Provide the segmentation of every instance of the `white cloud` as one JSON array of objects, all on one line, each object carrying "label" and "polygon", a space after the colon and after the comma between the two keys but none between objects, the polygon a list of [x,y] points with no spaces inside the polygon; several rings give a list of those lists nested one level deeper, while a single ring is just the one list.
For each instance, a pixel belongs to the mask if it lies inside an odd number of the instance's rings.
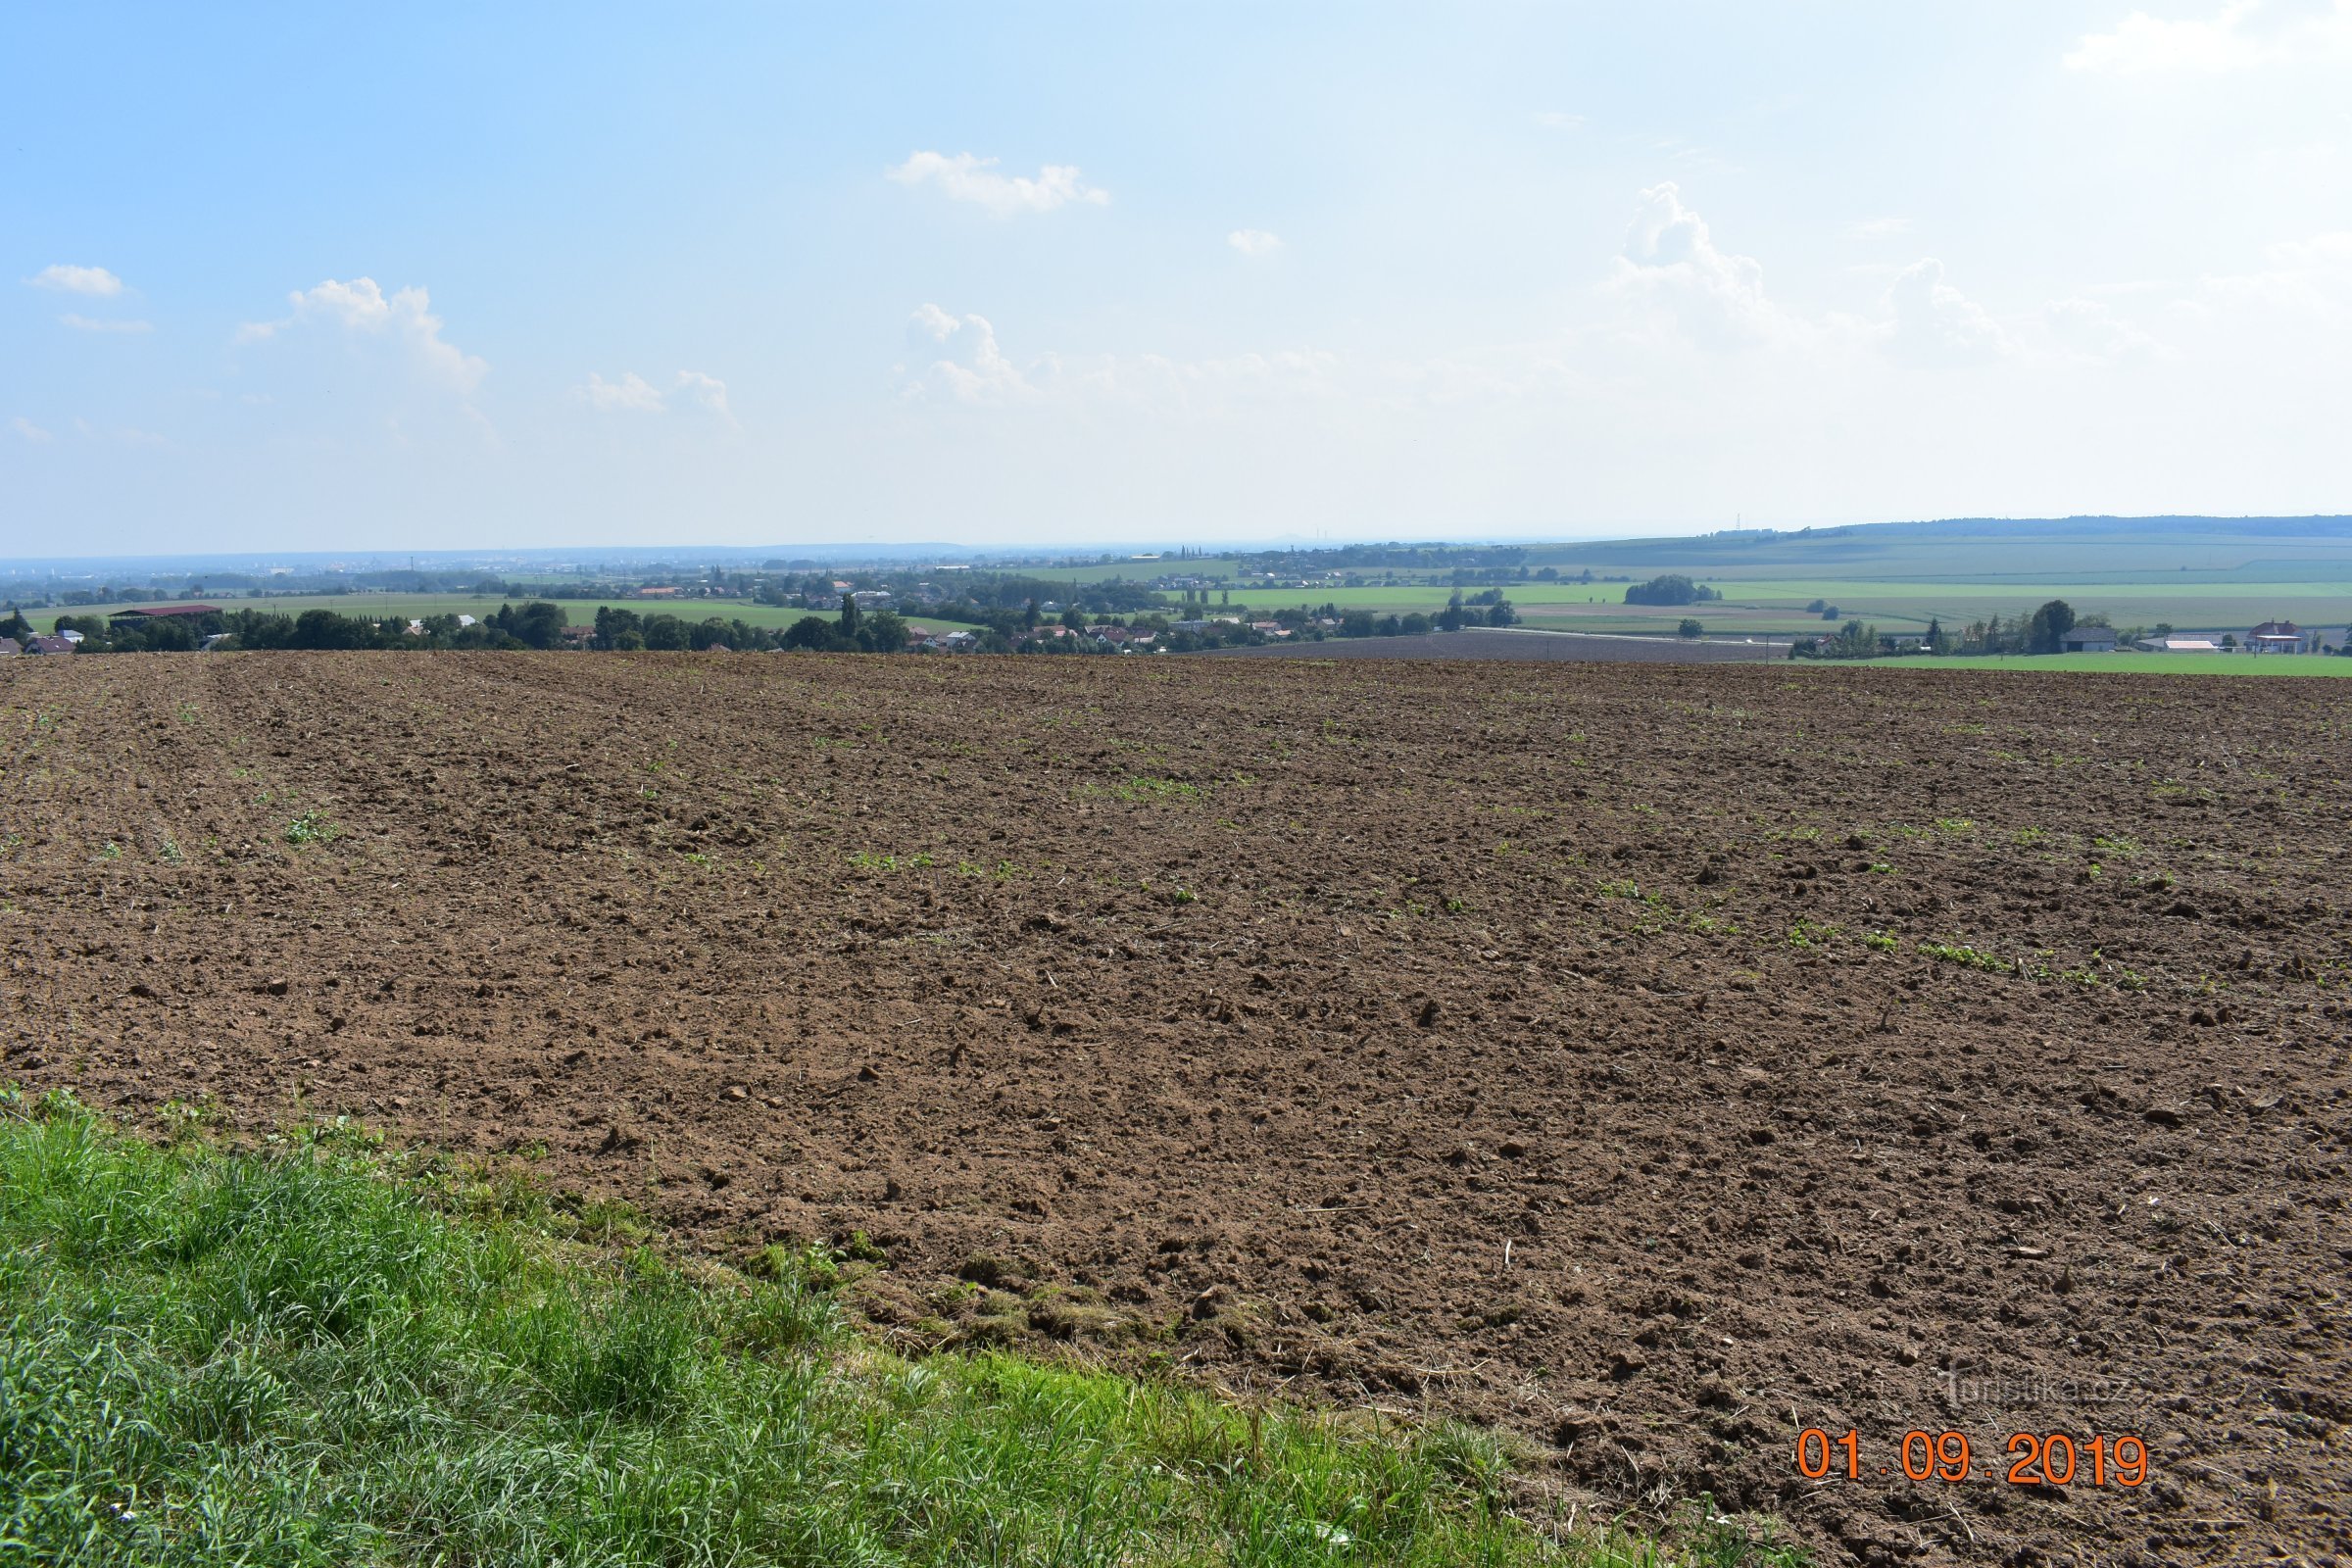
[{"label": "white cloud", "polygon": [[1848,222],[1844,231],[1848,237],[1867,239],[1889,237],[1909,232],[1913,220],[1904,217],[1881,217]]},{"label": "white cloud", "polygon": [[52,432],[37,425],[24,416],[12,417],[9,427],[25,441],[35,444],[53,443],[55,438]]},{"label": "white cloud", "polygon": [[445,322],[431,312],[428,292],[420,287],[407,287],[387,296],[373,279],[364,276],[345,282],[329,278],[314,288],[290,294],[293,316],[275,320],[244,323],[235,334],[236,343],[264,342],[298,324],[323,323],[366,335],[395,334],[403,339],[425,371],[463,395],[472,393],[489,368],[482,359],[465,353],[441,336]]},{"label": "white cloud", "polygon": [[2219,73],[2292,62],[2312,63],[2333,57],[2352,57],[2352,0],[2230,0],[2214,16],[2166,20],[2134,10],[2110,31],[2083,35],[2064,58],[2066,68],[2081,72],[2132,75],[2172,72]]},{"label": "white cloud", "polygon": [[1623,293],[1648,300],[1670,312],[1692,338],[1717,347],[1755,341],[1784,334],[1791,322],[1765,295],[1761,265],[1751,258],[1723,251],[1714,244],[1703,219],[1681,204],[1678,185],[1668,182],[1643,190],[1610,286]]},{"label": "white cloud", "polygon": [[1888,348],[1906,357],[1927,361],[1976,360],[2008,356],[2015,349],[2007,334],[1984,309],[1946,281],[1941,261],[1931,258],[1918,261],[1896,275],[1886,296],[1891,315],[1884,335]]},{"label": "white cloud", "polygon": [[1007,175],[996,171],[997,159],[982,159],[966,153],[952,157],[931,151],[913,152],[905,163],[885,169],[886,177],[908,186],[935,184],[949,199],[980,205],[999,218],[1053,211],[1072,201],[1102,206],[1110,200],[1106,191],[1084,184],[1077,167],[1045,165],[1036,177]]},{"label": "white cloud", "polygon": [[2132,322],[2117,315],[2103,300],[2084,297],[2069,297],[2048,302],[2044,308],[2044,320],[2055,340],[2080,358],[2101,362],[2172,357],[2170,350]]},{"label": "white cloud", "polygon": [[961,402],[973,404],[1001,404],[1029,396],[1035,391],[1018,368],[1001,351],[991,321],[975,314],[957,318],[931,303],[924,303],[910,317],[911,329],[930,337],[945,353],[929,366],[924,379],[908,390],[917,395],[931,386]]},{"label": "white cloud", "polygon": [[914,312],[910,319],[910,334],[921,334],[936,343],[943,343],[962,325],[956,318],[931,303],[924,303]]},{"label": "white cloud", "polygon": [[608,413],[619,412],[662,413],[664,407],[662,393],[633,372],[624,372],[617,382],[609,382],[593,370],[574,390],[574,396],[599,412]]},{"label": "white cloud", "polygon": [[1263,229],[1246,228],[1229,232],[1226,243],[1243,254],[1253,257],[1266,255],[1282,248],[1284,242],[1276,235]]},{"label": "white cloud", "polygon": [[731,427],[737,423],[729,406],[725,382],[703,372],[682,369],[677,373],[672,396],[693,404],[715,416]]},{"label": "white cloud", "polygon": [[1585,116],[1555,111],[1537,112],[1532,118],[1535,123],[1542,128],[1560,130],[1576,128],[1585,122]]},{"label": "white cloud", "polygon": [[575,398],[601,413],[663,414],[678,403],[688,405],[712,415],[730,427],[739,425],[729,407],[725,382],[701,371],[679,370],[666,390],[659,388],[632,371],[624,371],[617,381],[608,381],[594,371],[572,389]]},{"label": "white cloud", "polygon": [[61,323],[76,330],[111,333],[137,333],[151,330],[151,322],[141,319],[93,318],[74,313],[68,313],[59,318]]},{"label": "white cloud", "polygon": [[971,406],[1082,402],[1152,409],[1165,414],[1215,416],[1247,404],[1326,395],[1336,391],[1341,363],[1335,354],[1313,349],[1250,352],[1220,358],[1182,362],[1162,355],[1071,355],[1050,352],[1016,363],[1001,346],[991,321],[977,315],[957,317],[927,303],[909,317],[909,334],[921,349],[939,355],[905,386],[903,394],[909,401],[937,397]]},{"label": "white cloud", "polygon": [[54,264],[23,281],[29,286],[101,297],[112,297],[121,294],[124,285],[119,277],[103,267],[84,267],[66,264]]}]

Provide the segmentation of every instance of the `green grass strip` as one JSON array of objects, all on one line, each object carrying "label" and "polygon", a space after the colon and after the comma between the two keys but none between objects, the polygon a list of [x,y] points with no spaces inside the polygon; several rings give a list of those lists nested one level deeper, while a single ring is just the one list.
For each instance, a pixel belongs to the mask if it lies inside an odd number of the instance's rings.
[{"label": "green grass strip", "polygon": [[843,1330],[832,1297],[807,1277],[690,1276],[646,1249],[621,1254],[581,1245],[527,1217],[452,1217],[427,1182],[395,1173],[368,1141],[334,1127],[239,1154],[188,1140],[165,1149],[118,1134],[66,1099],[0,1110],[0,1564],[886,1565],[1576,1564],[1794,1562],[1796,1554],[1705,1519],[1673,1555],[1613,1531],[1560,1539],[1507,1511],[1505,1457],[1492,1438],[1462,1427],[1372,1427],[1287,1407],[1248,1411],[1182,1389],[996,1356],[901,1360]]}]

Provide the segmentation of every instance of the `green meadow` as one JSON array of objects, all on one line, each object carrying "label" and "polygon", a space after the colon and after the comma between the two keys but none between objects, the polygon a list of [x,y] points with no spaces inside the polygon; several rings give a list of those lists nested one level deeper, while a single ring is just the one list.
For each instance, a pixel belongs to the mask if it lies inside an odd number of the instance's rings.
[{"label": "green meadow", "polygon": [[[1674,571],[1722,592],[1724,599],[1687,607],[1626,606],[1624,582],[1527,581],[1504,589],[1526,623],[1601,631],[1669,631],[1688,615],[1719,635],[1822,630],[1821,618],[1803,608],[1817,599],[1889,631],[1920,631],[1935,619],[1953,627],[1999,614],[2005,621],[2054,598],[2126,628],[2169,623],[2183,632],[2239,632],[2272,617],[2328,630],[2352,623],[2352,531],[2342,518],[2056,518],[2026,524],[1978,520],[1533,543],[1496,559],[1570,580],[1586,572],[1637,582]],[[1363,586],[1314,589],[1231,588],[1231,604],[1262,613],[1306,603],[1394,613],[1442,609],[1452,589],[1448,570],[1365,568]],[[1043,576],[1144,581],[1172,570],[1230,577],[1244,566],[1312,572],[1329,563],[1308,552],[1290,556],[1116,563]]]},{"label": "green meadow", "polygon": [[[0,1563],[175,1568],[431,1564],[591,1565],[1124,1568],[1129,1565],[1633,1568],[1661,1561],[1657,1543],[1576,1522],[1568,1504],[1513,1504],[1512,1455],[1496,1438],[1466,1428],[1270,1404],[1241,1407],[1180,1386],[988,1354],[903,1359],[850,1330],[840,1300],[856,1266],[817,1248],[764,1252],[755,1275],[612,1244],[612,1216],[550,1206],[521,1186],[381,1148],[340,1124],[237,1152],[209,1146],[186,1119],[168,1148],[120,1135],[62,1096],[26,1108],[0,1096]],[[1703,1511],[1680,1531],[1692,1562],[1782,1567],[1801,1556]]]},{"label": "green meadow", "polygon": [[1919,656],[1867,662],[1868,667],[2032,670],[2036,672],[2075,671],[2171,675],[2240,675],[2293,677],[2352,676],[2352,658],[2301,655],[2251,655],[2242,653],[2185,654],[2118,653],[1957,658]]},{"label": "green meadow", "polygon": [[[1526,624],[1598,631],[1671,631],[1685,617],[1698,619],[1711,634],[1806,633],[1834,628],[1804,607],[1817,599],[1839,610],[1839,620],[1859,618],[1888,631],[1922,631],[1935,619],[1953,631],[1975,620],[2016,617],[2052,599],[2065,599],[2081,614],[2103,613],[2120,628],[2170,623],[2182,631],[2244,632],[2257,622],[2279,617],[2310,627],[2341,628],[2352,620],[2352,578],[2339,582],[2227,581],[2223,582],[1884,581],[1844,578],[1744,580],[1701,577],[1725,597],[1687,606],[1625,605],[1625,585],[1529,582],[1505,585],[1503,591]],[[1386,614],[1442,610],[1454,590],[1449,586],[1382,585],[1337,589],[1233,590],[1232,606],[1267,612],[1286,606],[1330,604]]]}]

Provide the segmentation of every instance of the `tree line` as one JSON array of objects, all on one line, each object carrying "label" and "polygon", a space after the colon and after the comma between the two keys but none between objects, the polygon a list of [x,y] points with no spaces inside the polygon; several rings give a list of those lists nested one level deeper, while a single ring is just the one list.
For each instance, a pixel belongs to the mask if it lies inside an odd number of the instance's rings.
[{"label": "tree line", "polygon": [[[1934,617],[1918,641],[1919,652],[1955,657],[2009,655],[2053,655],[2063,652],[2067,636],[2079,628],[2109,627],[2105,615],[2080,616],[2067,601],[2054,600],[2004,622],[1998,614],[1972,623],[1960,633],[1949,632]],[[1908,640],[1908,634],[1882,634],[1875,625],[1847,618],[1836,633],[1792,643],[1791,658],[1869,659],[1896,652],[1898,640]]]}]

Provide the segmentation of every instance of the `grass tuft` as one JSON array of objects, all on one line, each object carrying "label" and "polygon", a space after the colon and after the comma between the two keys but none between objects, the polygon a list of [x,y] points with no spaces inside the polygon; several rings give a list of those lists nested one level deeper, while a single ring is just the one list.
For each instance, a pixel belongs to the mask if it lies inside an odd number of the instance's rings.
[{"label": "grass tuft", "polygon": [[[996,1356],[905,1362],[848,1335],[824,1283],[779,1249],[764,1280],[689,1278],[647,1248],[606,1251],[564,1238],[546,1205],[476,1203],[393,1175],[369,1141],[336,1128],[238,1154],[187,1136],[162,1149],[117,1134],[67,1099],[52,1097],[33,1114],[0,1108],[0,1563],[322,1565],[347,1563],[1051,1565],[1560,1564],[1611,1568],[1665,1561],[1654,1544],[1611,1532],[1557,1541],[1508,1511],[1506,1457],[1491,1436],[1453,1427],[1370,1430],[1292,1408],[1242,1410],[1184,1390]],[[1711,1563],[1792,1563],[1795,1553],[1714,1522],[1690,1544]]]}]

